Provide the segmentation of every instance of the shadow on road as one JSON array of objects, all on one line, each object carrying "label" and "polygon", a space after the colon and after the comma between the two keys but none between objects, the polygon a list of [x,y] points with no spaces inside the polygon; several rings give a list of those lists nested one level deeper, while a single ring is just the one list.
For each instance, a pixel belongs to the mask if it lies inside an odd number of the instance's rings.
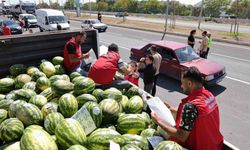
[{"label": "shadow on road", "polygon": [[226,87],[222,86],[218,84],[217,85],[209,87],[207,89],[212,92],[214,96],[217,96],[222,93],[226,90]]}]

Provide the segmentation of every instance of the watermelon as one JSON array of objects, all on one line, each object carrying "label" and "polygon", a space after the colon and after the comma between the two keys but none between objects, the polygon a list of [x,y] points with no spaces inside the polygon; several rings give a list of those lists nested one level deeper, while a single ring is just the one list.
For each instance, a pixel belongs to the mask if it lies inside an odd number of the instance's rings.
[{"label": "watermelon", "polygon": [[125,144],[125,140],[117,131],[110,129],[104,128],[100,128],[91,133],[87,140],[88,145],[87,146],[89,150],[109,150],[110,144],[110,140],[111,140],[116,143],[122,146]]},{"label": "watermelon", "polygon": [[23,89],[29,89],[35,91],[36,91],[36,82],[30,81],[32,82],[25,83],[23,87]]},{"label": "watermelon", "polygon": [[36,72],[39,72],[40,71],[37,67],[31,66],[27,68],[27,74],[31,76],[34,76],[32,75]]},{"label": "watermelon", "polygon": [[32,125],[28,127],[24,130],[23,136],[21,137],[20,144],[21,150],[58,150],[58,148],[55,142],[51,136],[39,126],[35,125]]},{"label": "watermelon", "polygon": [[43,72],[39,71],[34,72],[31,76],[33,81],[37,81],[38,78],[42,77],[46,77],[46,76]]},{"label": "watermelon", "polygon": [[58,97],[58,96],[54,91],[53,93],[52,88],[48,88],[46,89],[39,94],[40,95],[41,95],[47,98],[47,101],[50,101],[56,97]]},{"label": "watermelon", "polygon": [[50,87],[50,80],[46,77],[39,77],[36,82],[36,85],[39,90],[44,91],[46,89]]},{"label": "watermelon", "polygon": [[6,95],[2,94],[0,94],[0,100],[2,100],[6,98]]},{"label": "watermelon", "polygon": [[17,112],[19,113],[16,113],[16,117],[23,122],[25,126],[33,125],[34,124],[38,124],[38,125],[42,123],[43,119],[43,117],[42,113],[38,107],[34,105],[29,103],[25,103],[25,104],[19,106]]},{"label": "watermelon", "polygon": [[93,95],[89,94],[81,94],[83,95],[79,95],[76,99],[77,99],[79,108],[87,102],[92,101],[93,102],[97,102],[97,100]]},{"label": "watermelon", "polygon": [[25,104],[26,102],[22,100],[18,100],[14,101],[14,102],[10,104],[8,113],[9,115],[9,117],[15,118],[16,116],[17,111],[21,105]]},{"label": "watermelon", "polygon": [[148,138],[146,137],[159,136],[158,132],[154,129],[150,128],[143,130],[140,135],[143,137]]},{"label": "watermelon", "polygon": [[120,114],[118,119],[117,122],[117,131],[118,129],[119,133],[124,134],[126,133],[131,134],[140,134],[140,132],[147,128],[147,125],[144,119],[144,117],[143,119],[140,115],[134,114]]},{"label": "watermelon", "polygon": [[97,99],[98,103],[102,100],[103,100],[102,96],[103,94],[103,90],[101,89],[95,89],[92,93],[93,97],[94,95],[96,99]]},{"label": "watermelon", "polygon": [[164,141],[160,142],[156,147],[155,150],[184,150],[184,148],[177,143],[173,141]]},{"label": "watermelon", "polygon": [[112,123],[116,121],[120,112],[120,107],[119,103],[115,100],[111,99],[106,99],[102,100],[99,104],[101,109],[102,109],[103,117],[103,123]]},{"label": "watermelon", "polygon": [[63,80],[58,80],[54,82],[54,84],[53,82],[51,86],[52,90],[53,91],[57,94],[60,95],[64,95],[62,94],[68,93],[74,89],[74,84],[71,83],[71,82]]},{"label": "watermelon", "polygon": [[10,99],[6,100],[1,100],[0,103],[0,109],[4,109],[8,111],[10,104],[14,101]]},{"label": "watermelon", "polygon": [[99,127],[102,128],[106,128],[114,130],[116,130],[116,127],[112,124],[103,124]]},{"label": "watermelon", "polygon": [[129,98],[130,98],[136,95],[140,95],[139,92],[139,88],[135,86],[133,86],[130,88],[129,89],[126,93],[126,94],[128,97]]},{"label": "watermelon", "polygon": [[14,64],[16,65],[12,65],[9,69],[9,71],[12,76],[19,76],[17,75],[22,74],[26,73],[26,66],[22,64]]},{"label": "watermelon", "polygon": [[9,143],[0,147],[1,150],[21,150],[20,143],[18,140],[17,142]]},{"label": "watermelon", "polygon": [[127,96],[123,95],[122,96],[122,100],[120,102],[121,105],[124,110],[125,110],[125,108],[129,100]]},{"label": "watermelon", "polygon": [[79,95],[88,93],[92,92],[95,88],[95,83],[92,79],[85,77],[87,78],[85,78],[81,80],[77,80],[79,81],[73,84],[75,84],[74,87],[74,94]]},{"label": "watermelon", "polygon": [[48,77],[49,77],[55,74],[56,71],[54,66],[51,62],[47,61],[43,61],[40,65],[40,70]]},{"label": "watermelon", "polygon": [[56,133],[55,132],[56,126],[62,122],[64,118],[63,115],[57,112],[53,112],[49,114],[45,117],[44,123],[44,127],[46,131],[52,135]]},{"label": "watermelon", "polygon": [[88,149],[80,145],[74,145],[69,148],[66,150],[86,150]]},{"label": "watermelon", "polygon": [[5,95],[5,99],[17,100],[16,99],[16,92],[19,90],[12,90],[12,91]]},{"label": "watermelon", "polygon": [[81,76],[77,76],[79,77],[75,77],[72,81],[73,84],[74,82],[74,84],[81,81],[82,80],[83,80],[87,77]]},{"label": "watermelon", "polygon": [[131,144],[135,145],[144,150],[149,150],[149,144],[146,138],[142,137],[138,135],[132,134],[126,134],[122,135],[125,140],[126,138],[126,144]]},{"label": "watermelon", "polygon": [[103,94],[103,98],[106,99],[113,99],[117,101],[118,102],[120,102],[122,99],[122,92],[117,89],[112,87],[113,88],[111,88],[104,90]]},{"label": "watermelon", "polygon": [[10,78],[4,78],[0,79],[0,93],[2,94],[7,93],[14,89],[15,84],[15,80],[14,80]]},{"label": "watermelon", "polygon": [[52,60],[53,65],[63,65],[64,63],[64,58],[60,56],[55,56]]},{"label": "watermelon", "polygon": [[66,72],[64,67],[61,65],[55,65],[55,70],[56,70],[55,74],[58,75],[66,74],[64,73]]},{"label": "watermelon", "polygon": [[51,84],[58,80],[61,80],[70,81],[70,79],[67,75],[63,74],[64,75],[54,75],[49,78],[49,79],[51,83]]},{"label": "watermelon", "polygon": [[0,109],[0,125],[6,118],[7,120],[8,114],[8,112],[4,109]]},{"label": "watermelon", "polygon": [[0,136],[1,140],[6,141],[4,142],[9,142],[13,141],[20,140],[20,139],[22,135],[24,130],[24,126],[22,122],[19,120],[15,118],[9,118],[11,119],[7,119],[1,123],[0,128]]},{"label": "watermelon", "polygon": [[15,87],[18,88],[22,88],[25,84],[26,83],[30,82],[32,78],[28,75],[26,74],[22,74],[18,75],[15,79]]},{"label": "watermelon", "polygon": [[54,102],[51,102],[47,103],[42,107],[41,111],[44,117],[45,117],[49,114],[53,112],[57,112],[58,110],[58,104]]},{"label": "watermelon", "polygon": [[89,112],[93,120],[94,121],[97,128],[101,125],[102,121],[102,111],[99,105],[95,102],[88,102],[86,103],[82,106],[86,107],[86,108]]},{"label": "watermelon", "polygon": [[138,114],[142,112],[143,106],[143,101],[141,97],[139,96],[134,96],[130,98],[127,103],[125,107],[125,112],[127,113],[131,113]]},{"label": "watermelon", "polygon": [[140,150],[142,149],[137,146],[132,144],[127,144],[120,149],[122,150]]},{"label": "watermelon", "polygon": [[57,125],[55,132],[56,138],[60,144],[64,149],[66,149],[73,145],[79,144],[80,145],[84,145],[86,141],[86,135],[83,128],[82,127],[79,122],[73,119],[69,118],[70,119],[64,119],[61,123]]},{"label": "watermelon", "polygon": [[72,72],[70,75],[70,79],[72,82],[74,78],[77,77],[78,77],[82,75],[78,72]]},{"label": "watermelon", "polygon": [[16,99],[23,100],[27,102],[34,96],[36,95],[36,92],[32,90],[28,89],[21,89],[17,91],[15,97]]},{"label": "watermelon", "polygon": [[151,125],[153,121],[151,119],[148,113],[144,112],[140,113],[142,114],[136,114],[142,117],[147,125],[147,126]]},{"label": "watermelon", "polygon": [[36,95],[32,97],[29,101],[29,103],[31,103],[35,105],[40,109],[47,103],[47,98],[41,95]]},{"label": "watermelon", "polygon": [[73,95],[68,93],[69,94],[65,94],[60,97],[59,102],[59,109],[61,113],[62,113],[64,117],[68,118],[75,114],[77,112],[78,108],[78,103],[76,99]]}]

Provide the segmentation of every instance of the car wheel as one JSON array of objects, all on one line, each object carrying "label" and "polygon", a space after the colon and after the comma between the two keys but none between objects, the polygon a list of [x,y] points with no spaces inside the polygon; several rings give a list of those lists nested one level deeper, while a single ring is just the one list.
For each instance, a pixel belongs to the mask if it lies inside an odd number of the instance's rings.
[{"label": "car wheel", "polygon": [[40,32],[43,32],[42,28],[40,26],[39,28]]}]

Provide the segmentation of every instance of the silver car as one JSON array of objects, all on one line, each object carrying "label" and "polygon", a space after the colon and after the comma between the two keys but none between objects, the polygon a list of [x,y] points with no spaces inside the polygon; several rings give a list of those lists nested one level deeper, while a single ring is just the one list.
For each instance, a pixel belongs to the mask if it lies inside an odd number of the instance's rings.
[{"label": "silver car", "polygon": [[100,32],[100,31],[104,31],[105,32],[108,27],[107,25],[103,23],[96,19],[86,19],[88,20],[84,20],[81,24],[81,27],[84,29],[90,29],[92,27]]}]

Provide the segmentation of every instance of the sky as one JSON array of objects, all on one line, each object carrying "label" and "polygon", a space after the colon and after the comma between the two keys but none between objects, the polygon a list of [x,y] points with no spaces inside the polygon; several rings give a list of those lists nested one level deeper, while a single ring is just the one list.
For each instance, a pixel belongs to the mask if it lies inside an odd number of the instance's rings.
[{"label": "sky", "polygon": [[[181,3],[185,4],[189,4],[193,5],[199,2],[200,1],[202,0],[176,0],[179,1]],[[19,0],[6,0],[7,3],[11,2],[9,3],[14,4],[15,4],[19,2]],[[35,1],[36,1],[38,4],[39,0],[23,0],[24,1],[34,2]],[[60,3],[64,2],[65,1],[67,0],[58,0],[59,2]],[[49,0],[42,0],[45,2],[49,2]],[[52,2],[56,2],[57,0],[51,0]],[[84,0],[88,2],[90,1],[88,0]],[[83,0],[79,0],[82,1],[83,3]],[[89,0],[91,1],[93,0]]]}]

